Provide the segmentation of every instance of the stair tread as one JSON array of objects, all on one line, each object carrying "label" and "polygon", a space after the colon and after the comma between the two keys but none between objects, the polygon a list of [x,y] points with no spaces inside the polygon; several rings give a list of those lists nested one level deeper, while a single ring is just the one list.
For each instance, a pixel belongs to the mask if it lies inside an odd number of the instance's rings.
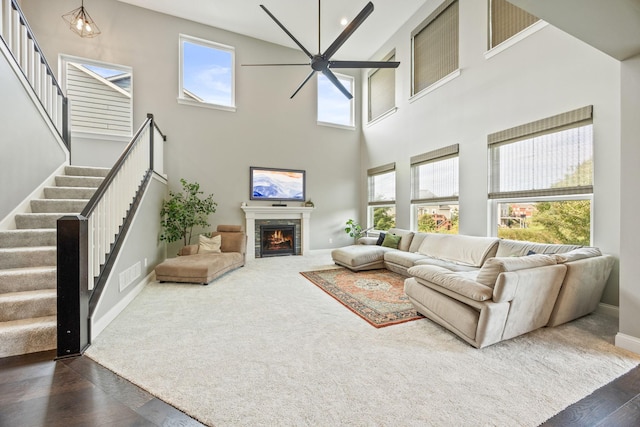
[{"label": "stair tread", "polygon": [[34,252],[46,250],[55,250],[58,248],[55,246],[34,246],[30,247],[18,247],[4,248],[0,248],[0,253],[5,252],[13,252],[17,251],[28,252]]},{"label": "stair tread", "polygon": [[5,269],[0,269],[0,276],[10,276],[14,275],[16,276],[31,272],[36,273],[48,273],[52,271],[56,271],[58,267],[54,266],[34,266],[32,267],[21,267]]},{"label": "stair tread", "polygon": [[34,325],[50,326],[57,327],[57,315],[53,315],[49,316],[39,317],[33,318],[29,318],[0,322],[0,334],[4,331],[15,329],[13,330],[28,329]]},{"label": "stair tread", "polygon": [[23,301],[27,301],[31,300],[47,298],[56,298],[57,293],[57,289],[42,289],[40,290],[35,290],[12,292],[8,293],[0,294],[0,303]]}]

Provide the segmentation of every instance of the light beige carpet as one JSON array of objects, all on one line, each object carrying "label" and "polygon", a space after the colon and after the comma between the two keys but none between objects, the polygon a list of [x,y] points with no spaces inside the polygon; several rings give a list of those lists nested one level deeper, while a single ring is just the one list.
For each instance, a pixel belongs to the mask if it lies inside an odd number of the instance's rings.
[{"label": "light beige carpet", "polygon": [[258,259],[206,286],[151,283],[93,343],[86,355],[206,424],[220,426],[327,426],[332,425],[373,426],[534,426],[639,364],[640,357],[612,345],[618,320],[602,315],[591,315],[561,327],[543,329],[478,351],[427,319],[376,329],[300,275],[300,271],[332,268],[329,251],[319,251],[307,256]]}]

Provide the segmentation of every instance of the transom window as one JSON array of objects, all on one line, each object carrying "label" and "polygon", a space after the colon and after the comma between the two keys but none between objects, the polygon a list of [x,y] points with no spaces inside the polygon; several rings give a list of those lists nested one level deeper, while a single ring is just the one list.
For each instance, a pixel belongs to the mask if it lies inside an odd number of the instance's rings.
[{"label": "transom window", "polygon": [[235,111],[235,49],[229,46],[181,34],[179,38],[180,54],[179,87],[178,102],[186,104],[211,107]]},{"label": "transom window", "polygon": [[458,233],[459,207],[458,203],[459,187],[459,146],[456,144],[419,155],[411,158],[411,174],[413,225],[415,230],[423,232]]},{"label": "transom window", "polygon": [[395,177],[395,162],[374,168],[368,170],[368,227],[372,227],[376,230],[387,230],[395,226],[395,218],[396,214],[395,203]]},{"label": "transom window", "polygon": [[593,146],[592,107],[590,106],[489,135],[489,197],[492,201],[496,231],[494,235],[505,238],[539,241],[550,243],[590,244],[591,204],[593,192]]},{"label": "transom window", "polygon": [[452,73],[458,69],[458,26],[458,2],[454,0],[448,0],[443,3],[412,33],[413,65],[412,95],[417,94]]},{"label": "transom window", "polygon": [[[327,78],[322,74],[318,72],[317,85],[318,89],[317,98],[317,119],[319,124],[325,124],[342,126],[351,128],[355,126],[354,111],[354,100],[348,98]],[[354,96],[354,78],[350,76],[334,73],[343,86]]]}]

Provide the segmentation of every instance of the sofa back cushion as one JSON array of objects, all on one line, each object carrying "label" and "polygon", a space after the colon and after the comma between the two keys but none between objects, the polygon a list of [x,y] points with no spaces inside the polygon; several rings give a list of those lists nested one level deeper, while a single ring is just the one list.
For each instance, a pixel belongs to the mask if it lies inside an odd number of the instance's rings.
[{"label": "sofa back cushion", "polygon": [[504,239],[500,239],[497,251],[495,256],[498,257],[515,257],[537,254],[555,254],[568,252],[581,247],[577,245],[553,244],[537,243],[533,242]]},{"label": "sofa back cushion", "polygon": [[423,241],[427,235],[427,233],[423,232],[416,232],[413,237],[411,243],[409,250],[409,252],[418,253],[421,245]]},{"label": "sofa back cushion", "polygon": [[558,264],[563,263],[575,261],[582,259],[600,256],[602,255],[601,251],[597,248],[593,247],[582,247],[584,248],[575,249],[571,251],[557,254],[554,255]]},{"label": "sofa back cushion", "polygon": [[517,257],[495,257],[487,259],[475,278],[477,282],[493,288],[500,273],[509,271],[513,271],[557,264],[556,259],[554,255],[536,254],[536,255]]},{"label": "sofa back cushion", "polygon": [[481,267],[486,259],[495,255],[498,242],[498,238],[446,234],[426,233],[418,251],[421,254],[458,263],[475,267]]},{"label": "sofa back cushion", "polygon": [[414,235],[414,232],[407,230],[396,228],[390,228],[386,233],[390,233],[401,237],[400,241],[397,248],[403,251],[409,251],[412,239]]},{"label": "sofa back cushion", "polygon": [[238,252],[242,254],[246,254],[246,234],[243,232],[223,232],[218,231],[210,233],[210,237],[221,236],[221,248],[220,248],[222,252]]}]

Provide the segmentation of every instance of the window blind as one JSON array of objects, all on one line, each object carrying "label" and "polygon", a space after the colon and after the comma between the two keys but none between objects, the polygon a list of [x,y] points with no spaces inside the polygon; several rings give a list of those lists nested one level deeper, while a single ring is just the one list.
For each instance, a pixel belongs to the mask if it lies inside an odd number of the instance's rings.
[{"label": "window blind", "polygon": [[516,198],[584,194],[593,193],[593,147],[592,106],[586,107],[492,134],[488,136],[489,150],[489,198]]},{"label": "window blind", "polygon": [[506,0],[490,0],[490,6],[489,13],[490,17],[489,28],[489,48],[493,48],[536,22],[540,19],[535,16],[530,14],[524,10],[510,3]]},{"label": "window blind", "polygon": [[458,2],[454,0],[447,0],[436,9],[412,34],[413,50],[413,79],[412,96],[458,69]]},{"label": "window blind", "polygon": [[459,188],[459,144],[449,146],[411,157],[412,189],[411,204],[435,203],[443,201],[453,201],[458,200]]},{"label": "window blind", "polygon": [[395,163],[390,163],[372,169],[368,169],[368,201],[369,206],[384,205],[395,203]]},{"label": "window blind", "polygon": [[[395,68],[380,68],[371,73],[368,80],[369,98],[368,121],[371,121],[381,116],[395,107]],[[395,54],[393,54],[385,61],[395,61]]]}]

